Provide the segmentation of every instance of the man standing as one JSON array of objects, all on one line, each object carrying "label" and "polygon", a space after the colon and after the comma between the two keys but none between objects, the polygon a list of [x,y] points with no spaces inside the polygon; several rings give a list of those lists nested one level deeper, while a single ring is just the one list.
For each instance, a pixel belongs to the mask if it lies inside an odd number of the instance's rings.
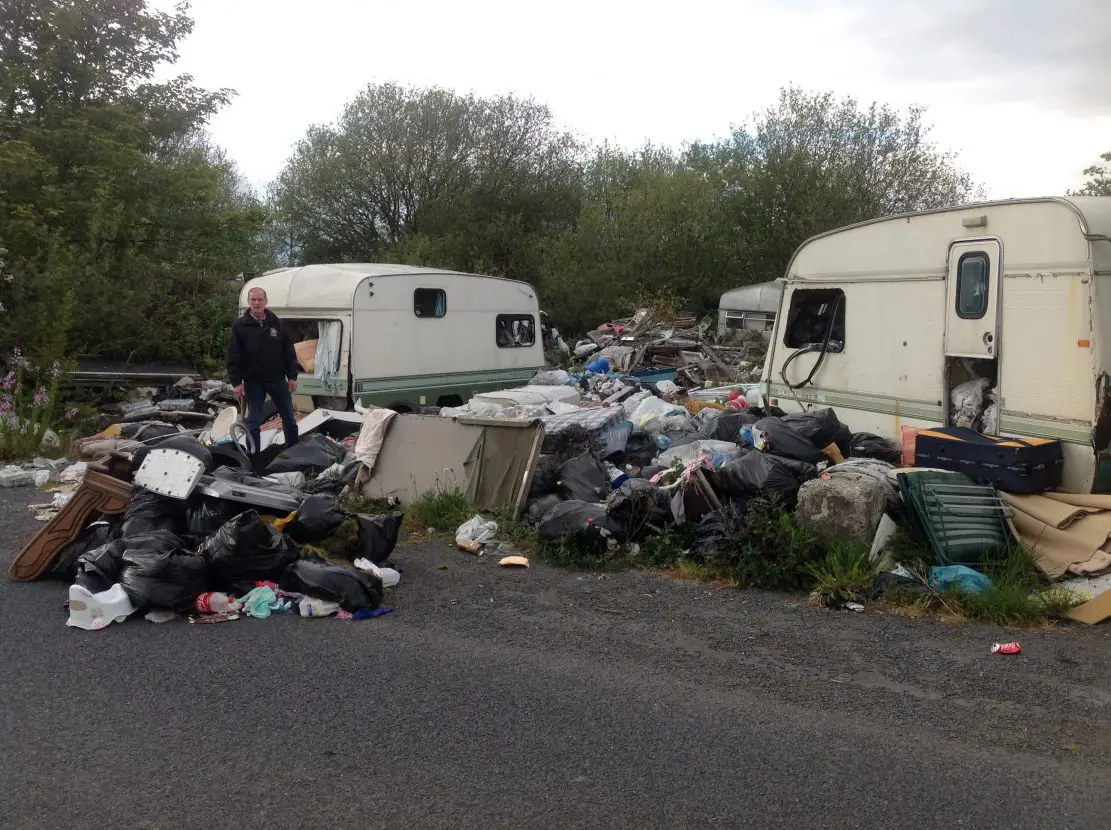
[{"label": "man standing", "polygon": [[229,379],[238,398],[246,397],[248,408],[248,427],[257,451],[259,447],[264,402],[268,394],[273,401],[282,420],[286,448],[298,442],[299,432],[293,408],[292,394],[296,389],[296,380],[299,369],[294,344],[278,317],[267,308],[267,296],[264,288],[251,288],[248,294],[249,310],[234,323],[229,344],[228,369]]}]

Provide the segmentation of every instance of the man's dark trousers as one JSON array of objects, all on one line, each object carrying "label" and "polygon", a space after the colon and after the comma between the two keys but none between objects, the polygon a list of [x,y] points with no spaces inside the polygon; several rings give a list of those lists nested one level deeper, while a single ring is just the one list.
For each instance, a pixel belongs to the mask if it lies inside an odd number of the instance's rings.
[{"label": "man's dark trousers", "polygon": [[282,378],[274,381],[244,381],[244,390],[248,406],[248,427],[257,452],[261,443],[261,429],[264,403],[267,395],[273,400],[282,421],[286,447],[293,447],[299,440],[299,430],[294,412],[292,396],[286,380]]}]

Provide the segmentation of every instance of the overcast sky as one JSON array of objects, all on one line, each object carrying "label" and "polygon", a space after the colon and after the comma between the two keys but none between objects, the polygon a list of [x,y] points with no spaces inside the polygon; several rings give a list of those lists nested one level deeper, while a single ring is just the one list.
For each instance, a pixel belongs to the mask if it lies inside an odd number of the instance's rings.
[{"label": "overcast sky", "polygon": [[212,123],[212,132],[257,187],[272,180],[309,124],[334,121],[345,103],[368,83],[434,84],[483,95],[515,93],[546,102],[560,122],[584,138],[633,146],[648,140],[671,145],[725,135],[732,125],[775,101],[779,87],[789,83],[896,106],[925,105],[936,143],[959,153],[960,160],[993,198],[1061,194],[1082,182],[1081,171],[1111,149],[1111,0],[710,0],[686,4],[617,0],[563,0],[559,2],[479,0],[312,0],[192,0],[195,32],[182,46],[178,68],[206,87],[232,87],[239,95]]}]

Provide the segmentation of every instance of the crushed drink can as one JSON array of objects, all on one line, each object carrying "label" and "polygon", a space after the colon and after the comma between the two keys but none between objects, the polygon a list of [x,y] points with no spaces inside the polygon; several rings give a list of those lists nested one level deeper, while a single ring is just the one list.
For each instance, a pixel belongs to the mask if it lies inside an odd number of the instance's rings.
[{"label": "crushed drink can", "polygon": [[1016,640],[1015,642],[1001,643],[994,643],[991,647],[991,652],[994,654],[1017,654],[1021,652],[1021,646]]}]

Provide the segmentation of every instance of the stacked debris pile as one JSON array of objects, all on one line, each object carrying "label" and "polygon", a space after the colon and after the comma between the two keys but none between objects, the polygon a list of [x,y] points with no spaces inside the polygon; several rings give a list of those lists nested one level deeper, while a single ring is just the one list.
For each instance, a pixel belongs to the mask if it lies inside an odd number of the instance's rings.
[{"label": "stacked debris pile", "polygon": [[573,353],[589,371],[604,364],[604,373],[646,373],[662,370],[676,370],[675,381],[689,388],[711,383],[754,383],[759,381],[769,344],[766,333],[748,330],[733,330],[720,338],[711,319],[698,321],[693,317],[673,317],[648,309],[641,309],[630,319],[608,322],[591,332],[573,348]]},{"label": "stacked debris pile", "polygon": [[401,514],[366,515],[345,510],[340,499],[357,490],[361,466],[344,437],[332,438],[321,429],[304,433],[297,445],[251,459],[246,469],[236,461],[236,450],[173,431],[128,453],[113,448],[101,461],[67,466],[43,460],[36,468],[70,480],[63,484],[65,497],[48,506],[48,523],[17,557],[9,573],[19,580],[46,578],[70,583],[68,626],[96,630],[145,610],[153,622],[187,614],[190,622],[217,622],[282,613],[362,619],[389,613],[383,606],[386,589],[398,583],[401,573],[389,562],[400,534]]}]

